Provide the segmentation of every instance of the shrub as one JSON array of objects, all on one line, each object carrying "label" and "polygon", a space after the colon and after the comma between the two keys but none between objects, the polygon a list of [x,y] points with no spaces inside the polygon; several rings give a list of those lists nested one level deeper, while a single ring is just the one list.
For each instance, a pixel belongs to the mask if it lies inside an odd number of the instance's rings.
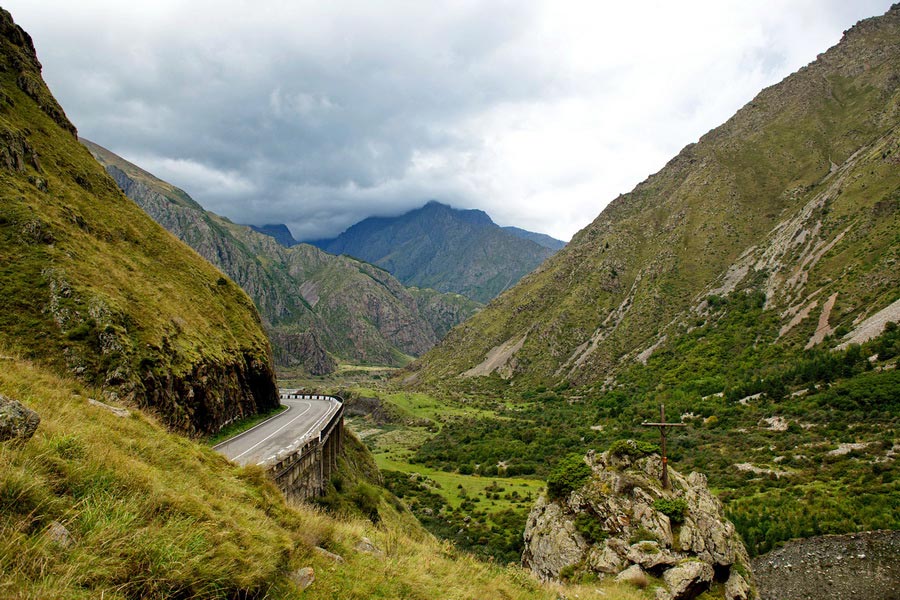
[{"label": "shrub", "polygon": [[617,440],[610,445],[609,452],[612,456],[622,457],[626,456],[635,457],[635,458],[645,456],[659,451],[659,447],[655,444],[648,442],[638,441],[630,440]]},{"label": "shrub", "polygon": [[652,503],[654,509],[666,515],[672,523],[684,523],[684,514],[687,509],[687,504],[685,500],[680,498],[659,498]]},{"label": "shrub", "polygon": [[587,512],[581,512],[576,517],[574,521],[576,529],[588,543],[596,543],[602,541],[607,538],[607,533],[599,519],[594,514]]},{"label": "shrub", "polygon": [[572,454],[559,462],[555,469],[551,472],[547,479],[548,493],[551,498],[563,498],[573,491],[583,486],[590,477],[592,472],[590,467],[585,463],[583,457],[578,454]]}]

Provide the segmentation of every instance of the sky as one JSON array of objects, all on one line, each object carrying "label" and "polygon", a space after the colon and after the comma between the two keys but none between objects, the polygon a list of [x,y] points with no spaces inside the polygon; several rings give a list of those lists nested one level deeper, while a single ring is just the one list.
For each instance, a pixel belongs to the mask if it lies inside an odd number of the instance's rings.
[{"label": "sky", "polygon": [[3,5],[33,37],[46,81],[82,135],[185,190],[206,208],[240,223],[286,223],[298,240],[331,237],[367,216],[395,216],[433,199],[461,208],[482,208],[500,225],[514,225],[566,240],[593,220],[611,200],[658,170],[684,146],[723,122],[761,90],[815,59],[859,19],[885,13],[892,0],[719,0],[606,2],[557,0],[399,1],[157,0],[149,3],[114,0],[7,0]]}]

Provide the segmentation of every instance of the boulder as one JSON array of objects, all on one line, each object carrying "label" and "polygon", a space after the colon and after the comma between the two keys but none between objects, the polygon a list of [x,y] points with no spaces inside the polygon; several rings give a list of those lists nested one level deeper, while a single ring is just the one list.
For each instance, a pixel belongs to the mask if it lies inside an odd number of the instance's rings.
[{"label": "boulder", "polygon": [[15,443],[25,443],[33,436],[40,422],[40,415],[17,401],[0,395],[0,442],[11,441]]},{"label": "boulder", "polygon": [[646,574],[640,566],[641,565],[634,564],[629,567],[618,574],[614,579],[618,582],[628,583],[640,588],[644,588],[648,583],[648,579]]},{"label": "boulder", "polygon": [[525,530],[526,548],[522,562],[544,581],[558,577],[561,570],[566,567],[580,562],[589,548],[581,535],[577,533],[572,515],[565,513],[559,504],[547,501],[542,496],[529,514]]},{"label": "boulder", "polygon": [[726,582],[724,590],[725,592],[725,600],[748,600],[752,597],[750,585],[747,582],[739,573],[733,571]]},{"label": "boulder", "polygon": [[314,547],[314,551],[321,556],[336,563],[343,563],[345,562],[343,557],[337,554],[331,552],[323,548],[317,546]]},{"label": "boulder", "polygon": [[363,537],[355,546],[355,549],[359,552],[373,555],[380,558],[385,558],[385,553],[379,548],[367,537]]},{"label": "boulder", "polygon": [[663,575],[663,579],[669,589],[669,593],[672,600],[690,600],[709,588],[714,576],[714,570],[710,564],[697,560],[689,560],[665,571]]},{"label": "boulder", "polygon": [[[543,580],[559,579],[562,570],[575,565],[578,572],[590,572],[601,576],[643,573],[663,578],[670,589],[653,592],[668,600],[692,598],[716,584],[714,597],[722,598],[726,585],[734,600],[755,600],[749,557],[733,526],[724,516],[722,504],[709,490],[705,477],[697,472],[684,476],[669,468],[670,489],[663,489],[660,484],[661,458],[655,454],[643,455],[637,444],[620,446],[618,453],[588,454],[584,460],[591,468],[591,475],[582,486],[559,498],[539,497],[527,520],[524,538],[523,564]],[[588,516],[596,521],[588,536],[578,531]],[[598,528],[604,535],[596,536]],[[741,576],[733,567],[740,568]]]},{"label": "boulder", "polygon": [[291,573],[290,578],[301,591],[309,587],[315,580],[315,574],[312,567],[305,567]]}]

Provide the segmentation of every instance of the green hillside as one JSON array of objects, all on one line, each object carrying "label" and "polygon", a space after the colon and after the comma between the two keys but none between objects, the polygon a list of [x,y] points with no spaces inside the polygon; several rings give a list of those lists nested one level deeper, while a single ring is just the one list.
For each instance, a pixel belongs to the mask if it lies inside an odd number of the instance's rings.
[{"label": "green hillside", "polygon": [[277,405],[269,345],[251,301],[241,289],[137,209],[78,142],[76,131],[44,84],[31,40],[3,11],[0,50],[0,187],[4,199],[0,209],[0,342],[10,350],[77,376],[100,388],[106,396],[153,407],[167,424],[194,433],[214,431],[227,422]]},{"label": "green hillside", "polygon": [[[806,347],[815,330],[846,333],[900,298],[900,271],[897,267],[900,189],[898,155],[900,35],[900,9],[895,7],[884,17],[866,20],[847,32],[842,42],[805,68],[759,94],[727,122],[685,148],[661,170],[612,203],[556,255],[463,326],[456,329],[439,346],[414,365],[412,380],[449,386],[447,379],[497,375],[516,384],[612,384],[617,374],[657,352],[666,352],[676,339],[701,323],[715,323],[723,306],[716,299],[756,291],[765,295],[765,318],[750,324],[757,340],[791,352]],[[735,375],[727,356],[711,368],[725,376]]]},{"label": "green hillside", "polygon": [[161,180],[96,144],[82,140],[128,196],[158,222],[235,280],[253,299],[262,315],[272,343],[277,364],[286,367],[301,366],[314,375],[333,372],[337,359],[355,363],[399,366],[430,349],[449,328],[465,319],[479,308],[478,304],[451,294],[428,293],[428,302],[420,305],[414,294],[382,268],[344,256],[333,256],[305,243],[286,248],[270,236],[206,211],[183,191]]}]

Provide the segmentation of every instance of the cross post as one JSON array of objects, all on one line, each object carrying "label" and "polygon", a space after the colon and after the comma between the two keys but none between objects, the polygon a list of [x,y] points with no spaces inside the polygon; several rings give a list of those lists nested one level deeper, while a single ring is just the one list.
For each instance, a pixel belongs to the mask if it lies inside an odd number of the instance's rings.
[{"label": "cross post", "polygon": [[667,423],[665,417],[665,412],[664,405],[660,404],[660,422],[644,422],[640,425],[650,427],[658,427],[660,432],[661,438],[662,472],[660,477],[663,489],[669,489],[669,485],[667,465],[667,456],[666,449],[667,427],[685,427],[685,423]]}]

